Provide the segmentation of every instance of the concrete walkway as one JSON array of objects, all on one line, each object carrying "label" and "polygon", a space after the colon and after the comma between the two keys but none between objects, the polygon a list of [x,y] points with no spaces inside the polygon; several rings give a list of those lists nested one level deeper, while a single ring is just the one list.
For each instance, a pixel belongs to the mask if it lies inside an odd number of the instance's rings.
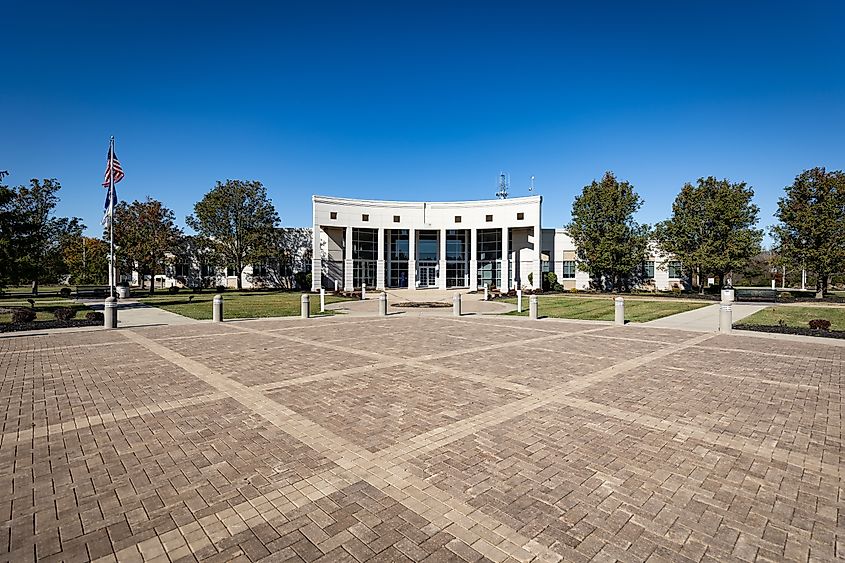
[{"label": "concrete walkway", "polygon": [[[710,332],[718,330],[719,318],[719,304],[714,304],[697,309],[642,323],[645,326],[660,328],[677,329],[693,331]],[[734,323],[772,305],[773,304],[745,303],[734,303],[732,305],[733,312],[732,318]]]},{"label": "concrete walkway", "polygon": [[[192,324],[200,321],[155,307],[143,303],[130,298],[118,300],[118,327],[123,328],[147,326]],[[78,301],[85,304],[95,311],[104,311],[104,300],[96,300],[86,299]]]}]

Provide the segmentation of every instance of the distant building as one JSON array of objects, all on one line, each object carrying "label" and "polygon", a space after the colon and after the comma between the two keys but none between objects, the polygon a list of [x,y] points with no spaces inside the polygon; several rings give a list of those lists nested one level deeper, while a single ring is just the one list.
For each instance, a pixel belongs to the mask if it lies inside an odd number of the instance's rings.
[{"label": "distant building", "polygon": [[[563,229],[543,229],[541,223],[542,196],[490,200],[449,202],[407,202],[349,199],[314,195],[313,202],[312,290],[340,288],[349,291],[365,286],[372,289],[405,288],[475,289],[490,285],[505,291],[516,288],[540,288],[544,272],[554,272],[564,288],[589,289],[590,276],[577,268],[578,253],[571,239]],[[683,284],[680,264],[653,247],[643,266],[641,285],[664,291]]]}]

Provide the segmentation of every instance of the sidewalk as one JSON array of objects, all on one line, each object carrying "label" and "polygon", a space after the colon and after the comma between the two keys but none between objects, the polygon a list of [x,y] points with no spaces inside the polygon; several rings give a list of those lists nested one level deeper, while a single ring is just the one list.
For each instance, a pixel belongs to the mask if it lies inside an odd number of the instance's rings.
[{"label": "sidewalk", "polygon": [[[133,298],[118,300],[118,328],[160,325],[168,325],[191,324],[201,322],[196,320],[133,300]],[[95,311],[104,311],[104,300],[83,299],[78,301],[86,304]]]},{"label": "sidewalk", "polygon": [[[499,301],[484,301],[482,293],[469,293],[465,290],[448,290],[429,289],[416,291],[402,290],[388,290],[388,314],[414,317],[425,316],[451,316],[454,293],[462,293],[462,314],[502,314],[516,309],[515,305],[510,304]],[[326,310],[331,310],[351,316],[374,316],[378,314],[379,308],[379,296],[382,291],[367,291],[367,300],[345,301],[326,305]],[[416,307],[396,307],[397,304],[410,302],[416,303],[431,302],[447,303],[447,307],[434,308]],[[529,301],[525,298],[526,309]]]},{"label": "sidewalk", "polygon": [[[718,330],[719,322],[719,304],[708,305],[708,306],[643,323],[642,326],[658,328],[677,329],[693,331],[711,332]],[[732,319],[734,323],[772,305],[773,304],[743,303],[733,302],[732,307]]]}]

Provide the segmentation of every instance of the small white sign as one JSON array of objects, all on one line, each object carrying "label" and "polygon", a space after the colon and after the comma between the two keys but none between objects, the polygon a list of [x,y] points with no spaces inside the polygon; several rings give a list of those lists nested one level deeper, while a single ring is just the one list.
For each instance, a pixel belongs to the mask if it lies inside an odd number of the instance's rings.
[{"label": "small white sign", "polygon": [[715,283],[715,278],[713,277],[709,277],[708,280],[708,285],[714,285]]}]

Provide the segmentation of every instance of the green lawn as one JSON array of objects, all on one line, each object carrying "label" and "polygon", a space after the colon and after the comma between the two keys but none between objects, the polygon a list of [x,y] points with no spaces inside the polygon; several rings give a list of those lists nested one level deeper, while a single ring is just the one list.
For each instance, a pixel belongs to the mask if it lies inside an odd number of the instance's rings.
[{"label": "green lawn", "polygon": [[[302,293],[290,292],[227,291],[223,293],[224,305],[224,319],[288,316],[298,316],[300,312],[300,300]],[[158,293],[153,296],[141,296],[135,291],[132,296],[142,302],[188,317],[200,320],[212,319],[212,308],[213,292],[197,294],[182,292],[176,294]],[[311,314],[319,314],[319,295],[311,293]],[[344,301],[349,299],[326,294],[326,304]],[[332,314],[330,310],[325,314]]]},{"label": "green lawn", "polygon": [[845,307],[811,307],[789,306],[776,306],[764,309],[738,322],[737,325],[749,325],[778,326],[781,319],[788,327],[808,328],[808,321],[815,319],[825,319],[831,321],[831,330],[845,331]]},{"label": "green lawn", "polygon": [[[590,298],[555,296],[539,296],[539,315],[556,318],[563,318],[583,320],[614,320],[615,309],[614,300],[610,298]],[[625,299],[625,319],[629,322],[644,322],[683,312],[700,308],[713,303],[704,303],[677,302],[672,300],[651,300]],[[529,296],[523,296],[523,315],[527,315],[529,306]],[[516,298],[507,298],[506,302],[516,304]],[[521,315],[513,311],[511,315]]]},{"label": "green lawn", "polygon": [[[85,313],[90,309],[83,304],[77,303],[71,300],[56,297],[50,298],[35,299],[36,320],[55,320],[53,313],[54,310],[61,307],[67,307],[75,309],[77,312],[76,318],[84,318]],[[4,299],[0,301],[0,308],[9,307],[30,307],[30,304],[24,299]],[[11,322],[11,313],[0,313],[0,323],[7,324]]]}]

